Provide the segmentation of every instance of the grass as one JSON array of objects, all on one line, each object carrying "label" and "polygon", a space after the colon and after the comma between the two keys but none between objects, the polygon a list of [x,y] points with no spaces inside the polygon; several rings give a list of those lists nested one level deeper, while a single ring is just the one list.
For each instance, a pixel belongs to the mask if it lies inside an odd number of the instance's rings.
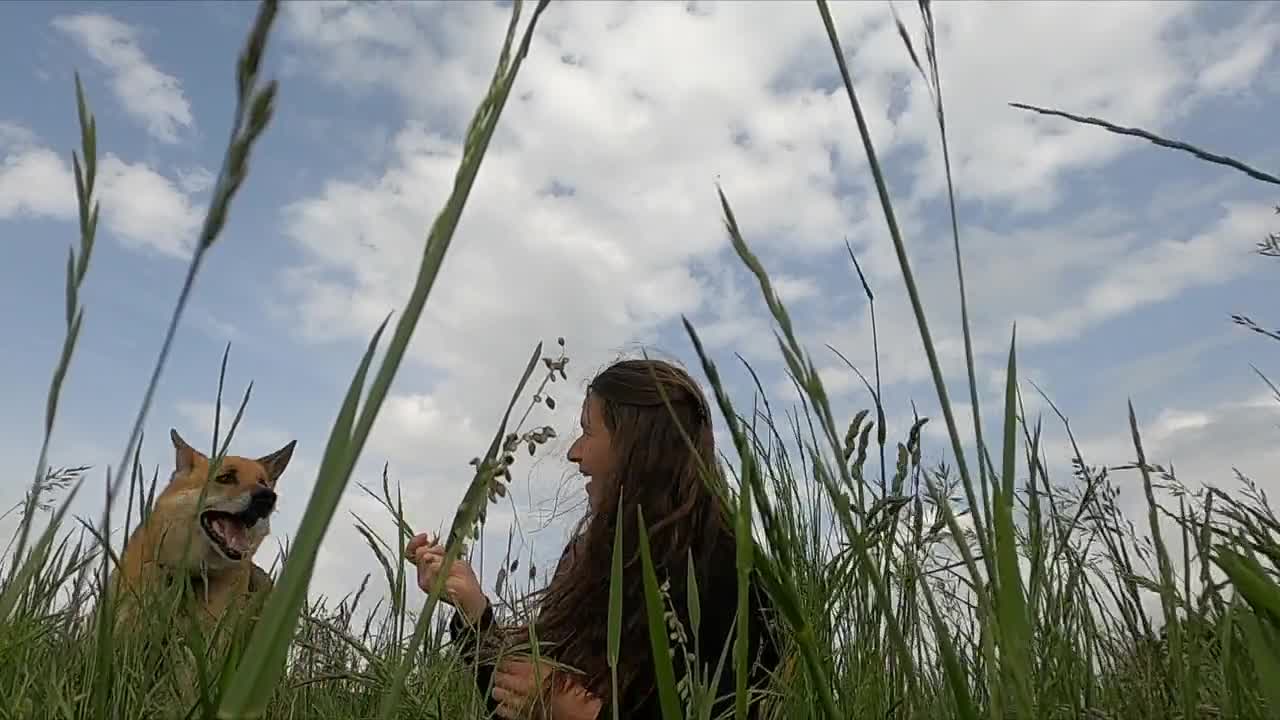
[{"label": "grass", "polygon": [[[1018,376],[1016,332],[1011,332],[999,438],[974,437],[974,465],[959,432],[906,247],[830,12],[821,0],[817,12],[832,46],[926,354],[950,444],[950,464],[922,466],[921,417],[901,442],[887,438],[877,355],[873,405],[846,422],[834,416],[821,378],[734,215],[727,191],[719,194],[727,233],[737,256],[756,278],[774,323],[779,350],[800,400],[776,412],[758,381],[751,397],[732,399],[691,322],[684,325],[732,438],[736,457],[723,463],[733,487],[722,488],[739,535],[739,583],[758,577],[773,598],[788,658],[763,702],[771,718],[1267,718],[1280,713],[1280,523],[1258,486],[1242,475],[1233,491],[1208,486],[1194,490],[1144,456],[1141,430],[1129,408],[1135,462],[1110,469],[1090,466],[1080,452],[1068,421],[1051,404],[1074,451],[1070,478],[1050,478],[1042,421],[1025,415]],[[390,318],[375,331],[338,410],[305,515],[255,626],[247,616],[227,620],[228,645],[212,645],[169,611],[165,595],[145,609],[158,619],[114,633],[117,606],[105,588],[121,552],[109,544],[112,502],[128,486],[125,532],[145,520],[157,484],[138,465],[141,428],[203,258],[211,251],[270,119],[276,85],[258,81],[277,6],[265,1],[237,63],[234,126],[212,204],[120,465],[108,470],[101,520],[69,523],[67,508],[84,486],[84,468],[46,468],[60,394],[85,314],[77,295],[90,265],[98,211],[94,188],[98,141],[90,107],[77,78],[76,99],[82,139],[75,166],[81,237],[68,258],[66,338],[53,374],[36,472],[0,577],[0,717],[449,718],[480,716],[472,672],[447,643],[436,587],[421,608],[409,608],[403,546],[413,531],[385,470],[380,489],[365,487],[395,522],[396,538],[379,537],[363,517],[356,520],[393,595],[375,602],[365,596],[369,576],[342,599],[307,594],[317,554],[434,284],[546,2],[539,2],[516,43],[523,4],[517,1],[490,88],[471,121],[453,190],[425,238],[420,273],[385,348],[380,347]],[[708,690],[728,663],[745,664],[742,648],[688,648],[641,536],[646,598],[664,718],[709,717]],[[534,405],[568,360],[544,356],[536,347],[447,532],[447,563],[469,554],[465,546],[483,531],[486,506],[504,494],[516,448],[535,452],[546,431],[523,431],[531,412],[511,418],[540,360],[549,374],[533,392]],[[932,9],[923,1],[924,63],[904,28],[901,36],[933,98],[945,162],[974,428],[983,428],[976,384]],[[1271,175],[1192,146],[1090,118],[1020,106],[1144,138],[1273,183]],[[1140,533],[1119,508],[1117,474],[1137,472],[1145,497],[1146,530]],[[510,553],[502,561],[502,617],[528,617]],[[609,663],[618,663],[619,595],[610,604]],[[226,437],[213,440],[215,464],[231,444],[239,412]],[[731,714],[743,718],[749,697],[739,684]],[[691,681],[677,686],[675,667],[695,660]],[[874,428],[880,471],[866,467]],[[849,250],[873,314],[875,296]],[[194,697],[182,694],[187,671],[195,678]],[[614,553],[614,584],[622,558]]]}]

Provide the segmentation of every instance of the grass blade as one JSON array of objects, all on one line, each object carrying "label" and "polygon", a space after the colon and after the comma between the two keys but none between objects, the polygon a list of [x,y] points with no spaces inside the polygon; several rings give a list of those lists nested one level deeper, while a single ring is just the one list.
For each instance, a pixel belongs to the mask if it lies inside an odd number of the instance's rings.
[{"label": "grass blade", "polygon": [[976,496],[935,348],[892,205],[885,180],[872,143],[868,127],[849,74],[837,33],[825,0],[817,0],[818,8],[828,35],[855,118],[898,260],[929,364],[932,377],[946,424],[956,464],[964,485],[979,544],[990,575],[994,575],[982,513]]},{"label": "grass blade", "polygon": [[212,199],[201,228],[182,287],[172,313],[158,356],[118,467],[124,467],[136,446],[185,309],[206,255],[216,242],[225,224],[231,202],[247,176],[249,158],[254,145],[268,125],[273,114],[277,86],[273,81],[258,89],[258,75],[266,49],[266,41],[278,11],[278,0],[263,0],[237,64],[238,92],[236,108],[231,135],[220,171],[215,183]]},{"label": "grass blade", "polygon": [[615,720],[622,720],[619,707],[617,668],[619,663],[623,602],[623,561],[622,556],[623,522],[616,522],[612,557],[609,600],[607,644],[607,658],[611,673],[611,694],[612,716]]},{"label": "grass blade", "polygon": [[1030,684],[1027,674],[1031,667],[1031,632],[1020,574],[1013,518],[1017,446],[1016,328],[1008,356],[1004,429],[1002,486],[996,494],[995,511],[995,545],[998,565],[997,610],[1001,655],[1001,676],[1004,689],[1004,701],[1012,705],[1017,717],[1029,720],[1034,717],[1034,706]]},{"label": "grass blade", "polygon": [[1181,686],[1183,657],[1181,623],[1177,615],[1178,595],[1171,561],[1159,524],[1158,506],[1154,494],[1150,471],[1143,447],[1132,402],[1128,406],[1130,430],[1136,453],[1137,465],[1143,480],[1143,487],[1147,504],[1149,528],[1156,553],[1157,565],[1160,577],[1159,593],[1169,642],[1169,680],[1171,688]]},{"label": "grass blade", "polygon": [[747,718],[747,687],[749,654],[749,622],[750,577],[754,563],[754,547],[752,535],[752,506],[750,493],[744,488],[738,495],[738,502],[735,515],[737,582],[738,595],[736,633],[734,645],[734,662],[736,667],[735,686],[735,717],[739,720]]},{"label": "grass blade", "polygon": [[[813,627],[805,615],[799,593],[794,583],[773,568],[769,556],[757,546],[754,553],[758,574],[781,614],[791,628],[807,673],[817,694],[822,713],[828,720],[837,720],[842,717],[837,709],[832,688],[833,682],[823,666]],[[726,392],[715,364],[706,353],[698,334],[686,317],[681,319],[711,386],[718,406],[727,424],[742,463],[741,480],[742,493],[751,492],[756,499],[766,534],[771,539],[771,546],[782,550],[786,546],[773,519],[752,450],[743,431],[731,401]]]},{"label": "grass blade", "polygon": [[958,716],[963,720],[978,720],[978,713],[968,689],[966,675],[958,657],[950,630],[946,625],[938,609],[933,592],[928,582],[921,582],[920,586],[925,598],[938,643],[938,649],[943,668],[943,672],[956,703]]},{"label": "grass blade", "polygon": [[664,720],[678,720],[682,717],[672,662],[671,652],[666,631],[665,610],[651,555],[648,536],[642,509],[637,506],[638,522],[638,537],[643,576],[644,593],[648,618],[648,626],[657,688]]},{"label": "grass blade", "polygon": [[1229,167],[1239,171],[1257,180],[1272,184],[1280,185],[1280,177],[1256,169],[1234,158],[1209,152],[1184,142],[1168,139],[1139,128],[1120,126],[1098,118],[1081,116],[1058,110],[1044,108],[1022,103],[1008,103],[1013,107],[1041,114],[1065,118],[1078,123],[1101,127],[1112,133],[1142,138],[1158,146],[1184,151],[1204,161]]},{"label": "grass blade", "polygon": [[[359,416],[355,415],[356,402],[363,389],[365,373],[385,324],[379,329],[350,388],[341,415],[332,432],[318,481],[278,586],[264,610],[263,622],[272,632],[255,634],[246,653],[246,662],[237,669],[237,681],[232,684],[219,714],[224,717],[258,716],[264,711],[275,680],[280,673],[310,578],[318,548],[404,356],[459,221],[485,153],[530,42],[537,18],[548,3],[544,0],[538,4],[517,53],[508,68],[507,58],[521,2],[514,3],[513,18],[488,94],[477,109],[467,133],[463,155],[450,196],[431,227],[416,282],[369,389]],[[398,702],[405,666],[402,662],[400,678],[383,698],[381,716],[386,718]]]},{"label": "grass blade", "polygon": [[228,688],[218,712],[220,718],[257,717],[261,715],[282,671],[285,655],[293,639],[297,616],[302,607],[321,539],[344,489],[333,480],[347,465],[348,440],[366,375],[387,320],[384,320],[373,336],[349,386],[324,452],[315,487],[299,527],[294,545],[284,565],[282,573],[263,611],[262,619]]},{"label": "grass blade", "polygon": [[1280,644],[1277,644],[1277,636],[1274,625],[1267,627],[1255,613],[1244,611],[1239,618],[1243,628],[1246,648],[1253,661],[1259,681],[1259,686],[1271,711],[1269,716],[1273,717],[1280,709]]},{"label": "grass blade", "polygon": [[58,362],[51,379],[47,397],[42,441],[32,486],[24,501],[23,517],[17,532],[18,538],[8,576],[0,592],[0,624],[7,621],[20,595],[24,592],[37,567],[42,564],[68,506],[78,492],[81,483],[77,482],[64,500],[62,506],[39,539],[32,555],[23,560],[39,499],[44,485],[49,449],[64,381],[70,365],[83,320],[83,307],[78,303],[79,291],[86,273],[94,244],[98,204],[94,196],[96,173],[96,123],[88,107],[80,78],[77,72],[74,77],[78,115],[85,166],[83,170],[73,151],[73,157],[80,222],[80,254],[77,260],[75,248],[69,249],[65,293],[67,329]]}]

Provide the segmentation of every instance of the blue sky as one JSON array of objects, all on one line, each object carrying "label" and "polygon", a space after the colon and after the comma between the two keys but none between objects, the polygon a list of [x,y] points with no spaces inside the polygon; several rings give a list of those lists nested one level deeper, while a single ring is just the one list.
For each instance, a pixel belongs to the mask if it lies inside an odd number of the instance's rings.
[{"label": "blue sky", "polygon": [[[555,386],[559,409],[534,418],[560,430],[561,442],[519,475],[514,507],[495,509],[488,543],[498,551],[514,517],[528,532],[536,505],[581,489],[563,456],[589,373],[641,344],[692,363],[680,316],[693,320],[745,405],[751,396],[734,351],[759,368],[779,403],[787,389],[758,291],[727,245],[714,188],[719,178],[746,234],[777,282],[844,418],[870,402],[858,381],[823,347],[829,342],[869,371],[872,356],[866,303],[843,248],[847,236],[874,285],[891,438],[906,432],[913,402],[931,418],[925,455],[942,457],[946,438],[898,268],[819,17],[811,4],[719,4],[692,14],[678,4],[555,3],[545,14],[427,310],[355,480],[374,483],[384,462],[403,487],[412,523],[426,529],[445,525],[534,343],[568,340],[572,387]],[[1280,165],[1271,129],[1280,110],[1280,13],[1273,4],[943,4],[935,8],[982,398],[988,425],[1003,401],[1003,365],[1013,322],[1018,322],[1020,372],[1053,395],[1095,465],[1129,462],[1125,401],[1133,399],[1153,460],[1172,463],[1185,481],[1230,484],[1233,466],[1274,488],[1276,404],[1248,366],[1279,375],[1280,347],[1230,324],[1234,312],[1274,325],[1276,262],[1251,254],[1256,242],[1280,229],[1275,188],[1142,142],[1008,108],[1011,100],[1049,106],[1172,135],[1273,171]],[[231,342],[227,405],[252,381],[254,393],[234,452],[260,456],[298,438],[275,533],[286,537],[297,523],[340,398],[375,324],[406,300],[428,225],[450,188],[462,132],[490,77],[509,11],[486,3],[359,4],[286,3],[269,48],[267,72],[282,82],[276,116],[252,157],[250,176],[201,275],[146,427],[145,467],[170,472],[169,427],[207,446],[221,350]],[[52,464],[95,466],[77,512],[96,515],[107,464],[117,462],[157,353],[231,125],[234,59],[255,13],[251,3],[117,3],[6,4],[0,31],[0,94],[23,99],[0,108],[0,332],[0,375],[8,380],[0,417],[0,447],[18,466],[0,505],[18,501],[37,459],[46,389],[63,335],[63,262],[76,233],[69,153],[79,147],[71,73],[79,70],[98,121],[102,223],[82,298],[88,312],[53,440]],[[832,5],[893,197],[963,429],[969,428],[954,267],[939,147],[927,97],[883,4]],[[352,491],[331,529],[316,577],[319,591],[343,593],[376,566],[351,527],[350,510],[377,522],[379,511]],[[544,558],[563,538],[561,525],[530,537]],[[914,8],[898,7],[922,47]],[[1051,441],[1064,461],[1061,429],[1048,422]]]}]

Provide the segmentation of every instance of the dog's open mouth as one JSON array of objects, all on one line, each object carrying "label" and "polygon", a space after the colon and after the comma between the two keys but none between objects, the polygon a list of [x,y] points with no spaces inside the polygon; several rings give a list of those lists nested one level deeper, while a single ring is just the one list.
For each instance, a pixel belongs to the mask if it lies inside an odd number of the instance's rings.
[{"label": "dog's open mouth", "polygon": [[241,514],[211,510],[203,512],[200,517],[201,525],[206,535],[222,554],[229,559],[235,561],[241,560],[250,548],[248,529],[255,523],[246,521]]}]

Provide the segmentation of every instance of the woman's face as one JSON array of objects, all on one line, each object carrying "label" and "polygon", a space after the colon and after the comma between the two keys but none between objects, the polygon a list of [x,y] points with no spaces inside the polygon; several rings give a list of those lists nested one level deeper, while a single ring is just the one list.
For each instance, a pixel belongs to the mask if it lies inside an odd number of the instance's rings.
[{"label": "woman's face", "polygon": [[568,453],[568,461],[577,464],[580,473],[587,479],[586,490],[592,511],[599,512],[608,489],[612,485],[613,467],[613,457],[610,435],[605,423],[601,400],[589,392],[584,400],[580,419],[581,433],[570,447]]}]

